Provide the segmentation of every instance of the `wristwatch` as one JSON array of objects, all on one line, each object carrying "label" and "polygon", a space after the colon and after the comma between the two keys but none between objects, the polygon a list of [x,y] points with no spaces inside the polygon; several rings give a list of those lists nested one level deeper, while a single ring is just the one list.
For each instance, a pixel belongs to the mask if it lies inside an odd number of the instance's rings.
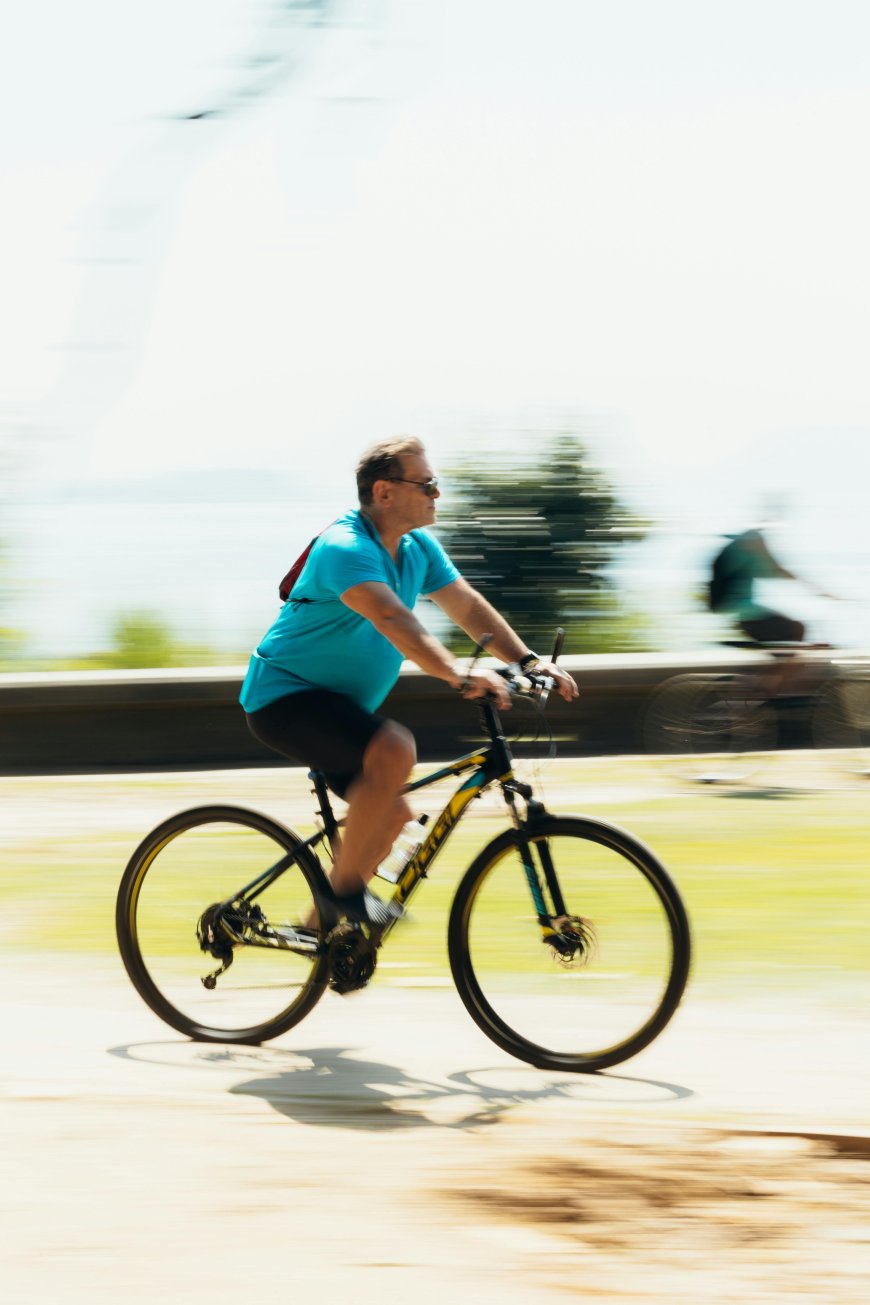
[{"label": "wristwatch", "polygon": [[521,670],[526,671],[534,669],[539,663],[542,658],[535,652],[530,650],[519,660],[518,664]]}]

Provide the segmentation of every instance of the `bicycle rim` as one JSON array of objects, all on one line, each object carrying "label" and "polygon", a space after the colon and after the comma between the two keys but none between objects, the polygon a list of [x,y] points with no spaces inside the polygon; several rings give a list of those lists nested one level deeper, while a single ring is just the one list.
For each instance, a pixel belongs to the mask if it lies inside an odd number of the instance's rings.
[{"label": "bicycle rim", "polygon": [[812,721],[813,744],[816,748],[835,751],[837,764],[850,773],[863,776],[870,776],[870,678],[856,678],[833,681],[820,690]]},{"label": "bicycle rim", "polygon": [[548,845],[564,900],[566,914],[583,920],[588,942],[570,960],[558,959],[542,940],[515,833],[509,833],[491,843],[469,870],[459,890],[451,923],[451,960],[457,985],[469,1012],[484,1031],[511,1054],[544,1068],[591,1071],[624,1061],[649,1043],[665,1026],[679,1003],[689,973],[689,926],[679,895],[663,868],[643,846],[621,832],[593,821],[553,817],[531,841],[541,880],[540,845]]},{"label": "bicycle rim", "polygon": [[[152,1010],[173,1027],[197,1039],[256,1043],[282,1032],[304,1016],[323,992],[326,962],[317,954],[301,955],[278,946],[231,945],[232,962],[210,989],[202,982],[221,965],[221,958],[202,950],[196,933],[206,909],[231,897],[298,845],[300,837],[258,813],[235,808],[201,808],[172,818],[147,837],[133,855],[122,880],[117,907],[117,930],[122,957],[133,983]],[[254,900],[270,928],[302,924],[313,910],[318,871],[312,855],[306,852],[299,864],[292,865]]]},{"label": "bicycle rim", "polygon": [[739,681],[704,680],[688,677],[663,688],[653,699],[645,719],[644,736],[646,750],[668,759],[668,767],[677,776],[690,781],[712,783],[736,783],[748,779],[761,763],[758,754],[772,751],[777,746],[778,728],[774,710],[765,699],[747,693]]}]

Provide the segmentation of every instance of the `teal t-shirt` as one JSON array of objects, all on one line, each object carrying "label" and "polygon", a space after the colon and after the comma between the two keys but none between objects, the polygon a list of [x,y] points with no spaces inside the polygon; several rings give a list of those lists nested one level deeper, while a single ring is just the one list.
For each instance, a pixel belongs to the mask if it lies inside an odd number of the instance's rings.
[{"label": "teal t-shirt", "polygon": [[721,581],[722,590],[718,609],[741,621],[758,620],[770,615],[769,610],[758,603],[755,598],[756,582],[776,577],[778,569],[759,530],[752,529],[735,536],[720,555]]},{"label": "teal t-shirt", "polygon": [[438,590],[458,578],[459,573],[439,543],[422,528],[402,535],[395,564],[372,524],[357,510],[352,510],[326,529],[316,541],[291,596],[252,656],[239,701],[250,714],[287,694],[324,687],[347,695],[371,712],[381,705],[397,679],[403,655],[366,619],[341,602],[343,592],[363,582],[386,583],[407,607],[412,609],[419,596]]}]

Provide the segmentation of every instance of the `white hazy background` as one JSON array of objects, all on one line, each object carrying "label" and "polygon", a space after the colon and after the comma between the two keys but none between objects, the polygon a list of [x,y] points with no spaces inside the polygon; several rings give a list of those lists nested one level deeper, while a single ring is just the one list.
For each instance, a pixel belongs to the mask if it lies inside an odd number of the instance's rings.
[{"label": "white hazy background", "polygon": [[0,23],[0,169],[0,433],[4,611],[0,623],[24,629],[23,658],[62,657],[101,648],[119,610],[159,610],[180,633],[236,655],[255,642],[276,611],[276,581],[311,535],[352,502],[354,458],[374,438],[411,430],[426,439],[436,465],[465,450],[496,458],[557,428],[584,432],[620,493],[657,527],[619,568],[626,603],[653,615],[663,646],[714,637],[691,596],[719,533],[777,515],[771,539],[787,564],[855,602],[824,606],[797,589],[772,599],[840,641],[870,640],[864,600],[870,583],[868,326],[870,322],[868,130],[870,123],[870,8],[860,0],[613,0],[605,5],[578,0],[358,0],[279,4],[241,0],[78,0],[6,5]]}]

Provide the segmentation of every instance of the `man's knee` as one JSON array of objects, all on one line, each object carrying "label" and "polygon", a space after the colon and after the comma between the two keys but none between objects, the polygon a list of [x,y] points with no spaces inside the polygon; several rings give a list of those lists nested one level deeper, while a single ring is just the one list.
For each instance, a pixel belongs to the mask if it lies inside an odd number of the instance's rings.
[{"label": "man's knee", "polygon": [[416,763],[416,746],[413,734],[405,727],[393,721],[387,721],[379,729],[368,744],[363,761],[365,773],[397,778],[402,783]]}]

